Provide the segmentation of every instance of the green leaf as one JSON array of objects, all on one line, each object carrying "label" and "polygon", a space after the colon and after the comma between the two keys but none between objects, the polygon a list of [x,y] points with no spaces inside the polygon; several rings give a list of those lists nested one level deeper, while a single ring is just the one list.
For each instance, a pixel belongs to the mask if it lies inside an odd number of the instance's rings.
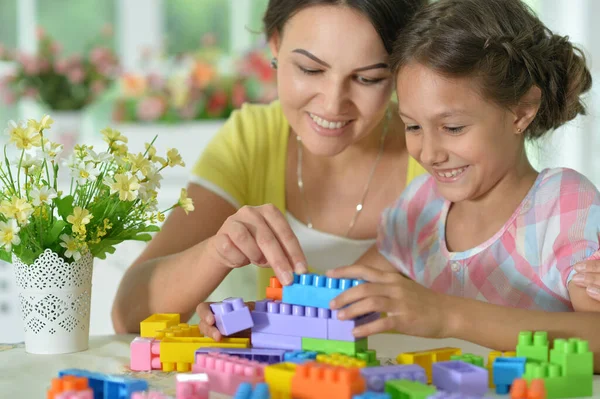
[{"label": "green leaf", "polygon": [[158,226],[154,225],[147,225],[149,226],[146,226],[142,229],[138,231],[142,232],[158,232],[162,229]]},{"label": "green leaf", "polygon": [[152,238],[153,237],[149,234],[137,234],[131,238],[131,240],[142,241],[150,241]]},{"label": "green leaf", "polygon": [[4,261],[8,263],[12,263],[12,257],[11,253],[3,249],[0,249],[0,260]]},{"label": "green leaf", "polygon": [[71,194],[62,198],[57,198],[53,200],[57,207],[57,210],[60,215],[65,221],[69,215],[73,214],[73,206],[74,198]]},{"label": "green leaf", "polygon": [[60,234],[62,233],[63,229],[67,226],[67,222],[63,220],[57,220],[54,224],[51,229],[46,235],[44,242],[44,247],[49,247],[54,244],[58,243]]}]

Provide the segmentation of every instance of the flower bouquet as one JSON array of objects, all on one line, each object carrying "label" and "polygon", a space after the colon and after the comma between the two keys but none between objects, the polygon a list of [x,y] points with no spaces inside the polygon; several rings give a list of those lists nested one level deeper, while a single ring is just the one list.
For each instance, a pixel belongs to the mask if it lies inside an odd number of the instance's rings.
[{"label": "flower bouquet", "polygon": [[85,350],[88,346],[92,267],[94,258],[104,258],[115,251],[115,246],[126,240],[150,241],[151,233],[159,230],[158,223],[164,220],[165,212],[179,206],[187,213],[194,209],[191,199],[187,198],[186,190],[182,189],[178,203],[163,211],[157,210],[157,192],[160,187],[161,171],[169,167],[184,166],[184,162],[176,149],[169,149],[164,157],[158,155],[153,143],[146,143],[144,152],[129,153],[127,138],[114,129],[106,128],[101,132],[107,145],[103,151],[98,151],[90,146],[77,145],[68,159],[60,162],[62,146],[47,139],[47,133],[53,122],[49,116],[44,116],[40,121],[30,120],[25,124],[10,123],[8,128],[9,144],[4,146],[4,160],[0,165],[0,257],[14,264],[20,295],[20,301],[25,331],[26,351],[33,353],[63,353]]}]

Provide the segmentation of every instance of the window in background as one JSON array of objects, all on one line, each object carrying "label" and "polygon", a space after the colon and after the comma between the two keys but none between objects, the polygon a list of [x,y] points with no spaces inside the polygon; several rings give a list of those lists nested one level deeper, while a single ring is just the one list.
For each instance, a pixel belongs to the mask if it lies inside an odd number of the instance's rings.
[{"label": "window in background", "polygon": [[[96,0],[64,0],[42,1],[38,0],[36,5],[38,17],[38,25],[63,46],[64,54],[82,53],[91,45],[98,40],[107,29],[113,31],[116,19],[115,1],[111,0],[100,1]],[[111,48],[115,49],[115,39],[114,34],[105,41]]]},{"label": "window in background", "polygon": [[168,55],[175,55],[186,52],[196,51],[203,46],[203,39],[207,40],[221,49],[227,51],[230,47],[230,34],[229,30],[230,12],[230,2],[222,0],[169,0],[164,2],[165,32],[165,47]]},{"label": "window in background", "polygon": [[2,0],[0,3],[0,43],[6,48],[14,49],[17,45],[17,0]]},{"label": "window in background", "polygon": [[269,0],[252,0],[252,10],[249,21],[248,26],[249,35],[253,35],[252,40],[253,43],[262,43],[266,40],[264,34],[264,28],[262,20],[268,4]]}]

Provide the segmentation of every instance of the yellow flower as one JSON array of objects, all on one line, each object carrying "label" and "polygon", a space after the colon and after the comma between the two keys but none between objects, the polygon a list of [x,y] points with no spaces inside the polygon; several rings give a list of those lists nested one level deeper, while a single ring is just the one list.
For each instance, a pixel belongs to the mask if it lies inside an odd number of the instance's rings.
[{"label": "yellow flower", "polygon": [[19,245],[21,242],[20,238],[18,235],[20,229],[15,219],[11,219],[7,222],[0,222],[0,246],[3,247],[7,251],[11,251],[13,245]]},{"label": "yellow flower", "polygon": [[80,207],[75,207],[72,215],[67,216],[67,221],[73,225],[73,229],[81,232],[83,226],[83,230],[82,234],[85,234],[85,225],[90,223],[93,217],[88,210]]},{"label": "yellow flower", "polygon": [[139,170],[145,178],[149,174],[152,169],[152,165],[150,161],[146,158],[144,156],[141,152],[136,155],[131,154],[129,157],[131,164],[131,172],[134,173]]},{"label": "yellow flower", "polygon": [[104,137],[104,141],[106,141],[109,145],[113,146],[111,145],[116,142],[120,142],[127,143],[128,141],[127,137],[123,136],[119,131],[109,127],[106,128],[102,130],[101,129],[101,133]]},{"label": "yellow flower", "polygon": [[21,225],[26,224],[28,218],[33,212],[33,208],[31,204],[29,204],[25,198],[20,198],[13,196],[10,201],[4,200],[0,205],[0,211],[5,217],[9,219],[13,218],[17,220]]},{"label": "yellow flower", "polygon": [[140,186],[138,178],[129,174],[116,174],[114,177],[115,181],[110,185],[110,193],[112,194],[118,192],[119,194],[119,199],[122,201],[132,201],[136,199],[138,194],[138,190]]},{"label": "yellow flower", "polygon": [[151,159],[156,155],[156,151],[157,152],[155,147],[148,143],[145,143],[145,148],[147,152],[147,156]]},{"label": "yellow flower", "polygon": [[155,155],[152,159],[152,161],[161,165],[161,169],[169,165],[168,161],[162,157],[156,156]]},{"label": "yellow flower", "polygon": [[126,156],[128,152],[128,146],[125,144],[118,144],[115,142],[112,143],[110,147],[111,151],[115,154],[121,156]]},{"label": "yellow flower", "polygon": [[167,155],[168,165],[172,167],[179,165],[184,166],[185,166],[185,164],[182,159],[182,158],[177,149],[170,149],[167,151]]},{"label": "yellow flower", "polygon": [[164,222],[165,218],[165,215],[163,213],[159,212],[157,214],[157,220],[160,222]]},{"label": "yellow flower", "polygon": [[65,257],[69,258],[72,257],[77,262],[81,257],[80,249],[78,243],[74,238],[69,236],[65,234],[61,234],[60,238],[63,242],[60,243],[60,246],[66,248]]},{"label": "yellow flower", "polygon": [[178,204],[186,213],[187,214],[195,209],[193,203],[192,199],[187,197],[187,191],[184,187],[182,190],[181,188],[181,192]]},{"label": "yellow flower", "polygon": [[28,122],[28,126],[32,127],[34,129],[39,132],[43,130],[50,129],[52,124],[54,123],[54,122],[49,115],[44,115],[42,119],[39,122],[33,119],[29,119]]},{"label": "yellow flower", "polygon": [[15,143],[16,147],[19,149],[29,149],[33,147],[37,147],[41,146],[41,137],[39,133],[36,129],[29,127],[22,127],[18,126],[13,128],[10,132],[10,141]]}]

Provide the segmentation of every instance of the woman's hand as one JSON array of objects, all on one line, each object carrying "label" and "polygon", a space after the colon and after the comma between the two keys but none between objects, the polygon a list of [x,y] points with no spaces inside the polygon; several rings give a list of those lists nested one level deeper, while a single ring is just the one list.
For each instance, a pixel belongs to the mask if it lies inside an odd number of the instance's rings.
[{"label": "woman's hand", "polygon": [[293,272],[300,274],[308,272],[306,260],[297,238],[283,214],[273,205],[269,204],[255,207],[245,206],[229,217],[217,233],[209,242],[209,249],[224,266],[231,268],[239,268],[252,263],[258,266],[273,268],[276,276],[283,285],[290,285],[293,281]]},{"label": "woman's hand", "polygon": [[596,259],[594,260],[589,260],[580,263],[574,266],[577,273],[574,275],[572,280],[574,284],[580,287],[585,288],[588,295],[589,296],[594,299],[600,301],[600,260]]},{"label": "woman's hand", "polygon": [[[203,302],[197,306],[196,311],[200,319],[199,324],[199,331],[206,337],[212,338],[216,341],[220,341],[222,335],[215,325],[215,318],[210,306],[211,303],[207,302]],[[250,329],[248,329],[229,336],[231,338],[250,338]],[[255,302],[246,302],[246,305],[251,311],[254,310]]]},{"label": "woman's hand", "polygon": [[337,316],[342,320],[351,319],[374,312],[387,313],[387,316],[355,328],[353,334],[358,337],[363,337],[392,330],[409,335],[432,338],[442,338],[448,336],[447,331],[450,331],[451,315],[444,302],[445,295],[437,293],[420,285],[396,272],[387,272],[363,265],[353,265],[332,270],[327,273],[328,277],[366,280],[366,282],[343,292],[331,302],[331,309],[340,309]]}]

